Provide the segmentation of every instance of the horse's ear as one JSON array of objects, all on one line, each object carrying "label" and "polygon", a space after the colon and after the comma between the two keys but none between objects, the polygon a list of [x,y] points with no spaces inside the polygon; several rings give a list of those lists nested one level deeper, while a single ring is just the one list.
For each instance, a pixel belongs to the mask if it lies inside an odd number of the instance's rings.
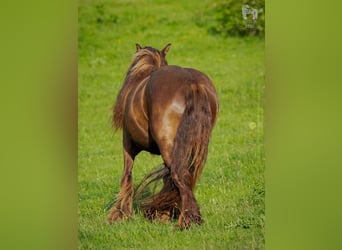
[{"label": "horse's ear", "polygon": [[140,44],[136,43],[136,51],[138,51],[143,48],[142,47]]},{"label": "horse's ear", "polygon": [[171,46],[171,43],[168,43],[161,51],[161,52],[163,55],[165,57],[169,50]]}]

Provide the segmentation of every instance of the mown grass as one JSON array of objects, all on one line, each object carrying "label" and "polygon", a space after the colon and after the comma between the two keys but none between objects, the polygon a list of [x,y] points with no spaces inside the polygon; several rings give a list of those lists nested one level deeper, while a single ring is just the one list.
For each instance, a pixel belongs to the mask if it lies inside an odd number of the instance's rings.
[{"label": "mown grass", "polygon": [[[208,2],[192,1],[79,1],[79,53],[78,136],[79,150],[78,155],[79,249],[260,249],[264,248],[264,173],[263,126],[264,52],[264,40],[259,38],[223,38],[208,34],[206,20],[211,20],[207,15]],[[183,231],[174,230],[174,223],[151,223],[145,220],[137,209],[131,221],[110,225],[105,224],[106,213],[105,207],[119,190],[119,184],[123,166],[121,139],[121,131],[114,133],[111,127],[111,109],[121,85],[135,49],[135,42],[145,45],[161,48],[168,42],[173,43],[167,59],[170,64],[196,68],[206,73],[213,81],[219,95],[220,109],[218,121],[213,132],[207,162],[195,192],[205,222],[202,226]],[[139,155],[135,162],[133,176],[136,184],[155,166],[162,162],[161,158],[144,152]]]}]

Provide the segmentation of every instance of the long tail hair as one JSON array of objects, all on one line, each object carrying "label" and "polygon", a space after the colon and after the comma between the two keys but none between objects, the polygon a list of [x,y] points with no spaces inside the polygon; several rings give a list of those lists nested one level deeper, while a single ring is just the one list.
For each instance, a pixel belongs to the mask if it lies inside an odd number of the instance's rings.
[{"label": "long tail hair", "polygon": [[185,98],[186,102],[186,107],[178,128],[173,147],[171,157],[171,166],[163,166],[146,176],[142,181],[137,190],[136,197],[141,197],[141,194],[145,192],[148,187],[162,180],[164,184],[160,192],[150,197],[138,201],[141,209],[147,218],[153,219],[166,213],[172,218],[177,218],[180,213],[180,207],[181,201],[179,191],[171,177],[171,171],[176,171],[180,173],[186,173],[187,182],[193,191],[195,185],[201,174],[207,157],[209,140],[212,128],[212,113],[205,88],[200,85],[192,84],[188,90]]}]

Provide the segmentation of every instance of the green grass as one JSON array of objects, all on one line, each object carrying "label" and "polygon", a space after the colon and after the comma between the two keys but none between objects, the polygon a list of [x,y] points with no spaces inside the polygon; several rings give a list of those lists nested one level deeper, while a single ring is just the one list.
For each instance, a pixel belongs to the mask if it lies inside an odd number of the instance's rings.
[{"label": "green grass", "polygon": [[[79,41],[78,148],[79,249],[264,249],[264,172],[263,127],[264,53],[264,40],[259,38],[223,38],[208,34],[206,21],[211,19],[207,15],[208,4],[204,1],[120,1],[79,1]],[[161,49],[168,42],[173,43],[167,58],[169,63],[186,67],[193,67],[206,73],[213,81],[219,95],[220,109],[219,118],[212,135],[207,162],[195,192],[205,222],[201,227],[194,226],[190,230],[180,231],[174,230],[174,223],[149,223],[137,210],[132,220],[112,225],[105,224],[106,213],[105,206],[119,190],[119,184],[123,166],[121,131],[114,133],[111,127],[111,109],[120,88],[134,52],[136,42]],[[160,157],[143,152],[136,158],[133,173],[135,184],[139,183],[143,176],[162,161]]]}]

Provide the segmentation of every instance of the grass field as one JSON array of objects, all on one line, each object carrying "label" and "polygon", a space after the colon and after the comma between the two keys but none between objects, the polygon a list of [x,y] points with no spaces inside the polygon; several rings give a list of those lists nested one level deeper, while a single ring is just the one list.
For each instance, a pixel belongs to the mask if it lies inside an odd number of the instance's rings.
[{"label": "grass field", "polygon": [[[264,57],[264,40],[260,38],[225,38],[208,34],[207,27],[211,19],[207,14],[209,4],[205,1],[98,1],[84,0],[79,2],[79,60],[78,73],[79,79],[78,98],[78,187],[79,249],[264,249],[264,172],[263,127]],[[171,42],[172,46],[167,57],[169,64],[195,68],[206,73],[213,81],[219,96],[220,108],[219,118],[212,135],[207,162],[195,192],[205,223],[199,227],[195,226],[185,231],[174,230],[174,223],[149,223],[137,210],[131,221],[110,225],[105,224],[106,213],[105,207],[119,190],[119,184],[123,166],[121,131],[114,133],[111,127],[111,108],[115,100],[134,52],[136,42],[162,49],[166,43]],[[160,157],[143,152],[136,158],[133,173],[134,180],[136,185],[151,169],[162,162]]]}]

